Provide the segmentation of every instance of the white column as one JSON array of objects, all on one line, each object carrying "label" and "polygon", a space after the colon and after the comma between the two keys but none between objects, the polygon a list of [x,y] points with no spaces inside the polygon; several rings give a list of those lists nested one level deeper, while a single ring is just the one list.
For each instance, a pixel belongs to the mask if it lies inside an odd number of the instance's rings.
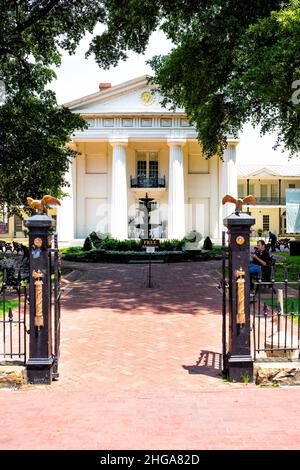
[{"label": "white column", "polygon": [[169,151],[169,177],[168,200],[168,238],[181,239],[185,236],[185,210],[184,187],[184,178],[183,155],[183,146],[187,140],[184,139],[168,139]]},{"label": "white column", "polygon": [[127,187],[126,164],[126,147],[128,143],[128,139],[112,139],[109,141],[113,148],[112,161],[112,175],[111,198],[111,235],[115,238],[121,240],[128,238],[128,217],[127,213],[128,209],[127,202]]},{"label": "white column", "polygon": [[210,237],[216,240],[219,238],[219,206],[220,202],[219,199],[219,180],[218,170],[219,166],[218,163],[219,157],[214,156],[209,160],[210,186]]},{"label": "white column", "polygon": [[220,190],[221,222],[220,226],[223,227],[223,219],[232,213],[235,208],[235,204],[227,203],[222,207],[222,199],[227,193],[237,199],[237,177],[236,154],[236,145],[228,144],[228,146],[224,153],[223,158],[223,162],[221,162],[220,175]]},{"label": "white column", "polygon": [[75,238],[74,234],[75,220],[75,203],[76,197],[75,193],[76,189],[76,183],[74,180],[76,177],[75,168],[76,170],[76,161],[73,160],[73,162],[69,164],[69,168],[67,173],[65,175],[65,180],[70,184],[63,189],[67,194],[61,201],[61,206],[58,207],[57,214],[57,224],[58,240],[61,242],[71,242]]}]

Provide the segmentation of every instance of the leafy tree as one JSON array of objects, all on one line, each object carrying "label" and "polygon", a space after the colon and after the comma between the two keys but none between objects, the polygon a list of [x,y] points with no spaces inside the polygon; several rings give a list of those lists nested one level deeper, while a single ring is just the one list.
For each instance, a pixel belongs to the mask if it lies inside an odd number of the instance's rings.
[{"label": "leafy tree", "polygon": [[11,212],[18,212],[18,206],[24,204],[28,196],[36,198],[48,193],[58,197],[62,196],[62,187],[64,183],[64,175],[68,168],[68,162],[76,153],[72,149],[65,147],[65,143],[69,140],[71,131],[82,126],[82,121],[80,117],[71,113],[65,108],[58,108],[52,92],[45,92],[38,97],[30,93],[25,96],[20,96],[15,99],[8,99],[7,103],[0,108],[0,203],[6,203]]},{"label": "leafy tree", "polygon": [[[62,188],[65,184],[64,177],[69,161],[76,155],[75,151],[64,146],[75,129],[86,127],[85,121],[79,116],[72,114],[68,109],[57,106],[55,95],[52,91],[46,90],[46,86],[55,76],[49,65],[58,65],[60,61],[58,50],[58,35],[63,36],[63,28],[59,29],[48,16],[52,7],[60,2],[48,1],[0,1],[0,72],[1,88],[5,87],[5,101],[0,107],[0,203],[6,203],[10,212],[18,212],[18,207],[25,203],[27,196],[37,198],[48,192],[58,197],[62,195]],[[72,52],[72,43],[66,44]],[[42,33],[41,28],[42,22],[44,26]]]},{"label": "leafy tree", "polygon": [[262,124],[262,133],[277,129],[279,138],[292,153],[300,150],[300,111],[297,99],[292,101],[293,86],[300,77],[300,49],[298,45],[300,22],[300,0],[57,0],[0,0],[0,80],[5,81],[7,100],[0,110],[1,141],[0,146],[0,201],[5,200],[12,206],[23,201],[26,195],[39,196],[44,192],[59,192],[67,162],[73,152],[62,147],[73,129],[83,127],[83,121],[65,109],[57,107],[54,94],[44,89],[54,76],[51,66],[58,66],[61,60],[60,51],[65,50],[72,54],[86,32],[92,33],[98,23],[105,25],[104,32],[93,37],[86,55],[93,54],[100,67],[108,68],[127,58],[129,49],[141,54],[145,51],[151,33],[159,27],[173,41],[174,47],[168,55],[154,57],[151,62],[155,73],[154,82],[159,85],[166,106],[179,106],[184,108],[190,120],[195,124],[206,155],[223,154],[228,133],[236,134],[243,124],[251,119]]},{"label": "leafy tree", "polygon": [[155,72],[154,82],[159,85],[166,105],[183,107],[191,121],[195,124],[206,155],[221,154],[226,146],[226,138],[229,133],[235,135],[246,121],[262,124],[262,132],[278,131],[279,140],[292,153],[300,150],[300,99],[292,102],[292,84],[298,84],[294,80],[300,78],[300,50],[299,46],[300,0],[222,0],[122,1],[110,1],[106,19],[107,29],[102,35],[94,38],[90,47],[99,65],[106,67],[116,64],[118,60],[126,58],[127,48],[141,53],[145,50],[151,31],[159,26],[174,43],[174,47],[168,55],[154,57],[150,62]]}]

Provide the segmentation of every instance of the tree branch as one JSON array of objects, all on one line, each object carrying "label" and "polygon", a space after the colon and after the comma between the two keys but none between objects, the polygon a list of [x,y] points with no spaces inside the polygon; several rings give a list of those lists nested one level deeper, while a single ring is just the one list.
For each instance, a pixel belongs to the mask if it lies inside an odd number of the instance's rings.
[{"label": "tree branch", "polygon": [[52,9],[59,4],[60,0],[50,0],[48,4],[43,8],[42,9],[37,6],[32,10],[32,12],[28,18],[22,23],[18,24],[18,25],[15,29],[15,31],[19,33],[24,31],[26,29],[33,25],[38,19],[41,19],[47,16]]}]

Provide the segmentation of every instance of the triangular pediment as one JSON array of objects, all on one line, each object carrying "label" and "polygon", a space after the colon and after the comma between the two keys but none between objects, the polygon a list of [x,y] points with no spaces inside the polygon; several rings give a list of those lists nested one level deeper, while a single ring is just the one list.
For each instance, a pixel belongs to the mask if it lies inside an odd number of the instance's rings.
[{"label": "triangular pediment", "polygon": [[[70,108],[73,112],[77,112],[84,115],[109,115],[122,114],[126,115],[131,114],[174,114],[174,112],[169,110],[161,105],[162,98],[159,93],[158,89],[148,83],[147,76],[143,76],[132,80],[128,81],[99,92],[84,97],[65,104],[64,106]],[[183,109],[176,109],[175,113],[184,114]]]},{"label": "triangular pediment", "polygon": [[262,178],[262,179],[265,178],[271,177],[278,176],[275,172],[268,168],[260,168],[262,169],[257,170],[250,174],[248,175],[254,177],[254,176]]}]

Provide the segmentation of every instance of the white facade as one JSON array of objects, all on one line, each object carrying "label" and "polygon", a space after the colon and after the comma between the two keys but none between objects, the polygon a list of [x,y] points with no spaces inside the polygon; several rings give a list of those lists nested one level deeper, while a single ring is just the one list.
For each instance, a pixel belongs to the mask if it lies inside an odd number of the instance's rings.
[{"label": "white facade", "polygon": [[141,230],[135,226],[142,222],[142,214],[139,207],[139,199],[147,194],[154,199],[157,208],[151,214],[150,224],[156,224],[151,235],[156,238],[183,238],[190,230],[196,230],[204,236],[208,235],[213,239],[220,239],[223,226],[222,221],[227,212],[233,210],[232,205],[224,209],[221,205],[222,196],[228,194],[237,195],[236,148],[238,141],[230,139],[223,161],[216,157],[207,160],[203,157],[201,147],[197,141],[195,129],[189,125],[183,110],[171,112],[161,106],[159,93],[148,85],[144,76],[65,104],[74,112],[79,113],[87,120],[89,126],[88,130],[76,132],[72,137],[72,145],[81,153],[72,163],[68,175],[70,186],[58,214],[58,231],[60,241],[73,243],[83,239],[92,231],[109,232],[115,238],[122,239],[141,236]]}]

